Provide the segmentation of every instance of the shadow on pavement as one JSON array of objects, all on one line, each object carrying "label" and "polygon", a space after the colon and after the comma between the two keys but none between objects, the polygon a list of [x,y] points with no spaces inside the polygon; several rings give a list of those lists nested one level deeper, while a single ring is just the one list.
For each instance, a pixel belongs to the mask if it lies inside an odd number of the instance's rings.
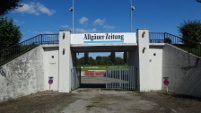
[{"label": "shadow on pavement", "polygon": [[106,88],[106,84],[94,84],[82,83],[80,86],[80,88]]}]

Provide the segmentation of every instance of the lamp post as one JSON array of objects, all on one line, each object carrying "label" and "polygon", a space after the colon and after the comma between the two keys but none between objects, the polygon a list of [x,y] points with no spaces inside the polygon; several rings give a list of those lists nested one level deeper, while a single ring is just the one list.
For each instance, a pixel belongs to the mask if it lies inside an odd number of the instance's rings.
[{"label": "lamp post", "polygon": [[74,0],[72,0],[72,6],[69,10],[71,13],[72,11],[72,33],[74,33]]},{"label": "lamp post", "polygon": [[132,0],[131,0],[130,13],[130,32],[132,32],[132,13],[134,9],[135,11],[135,8],[132,4]]}]

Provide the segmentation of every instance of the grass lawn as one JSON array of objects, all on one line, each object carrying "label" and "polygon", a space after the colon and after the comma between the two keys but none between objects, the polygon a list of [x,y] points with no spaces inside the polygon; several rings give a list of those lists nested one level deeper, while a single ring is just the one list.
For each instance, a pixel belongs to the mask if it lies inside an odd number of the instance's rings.
[{"label": "grass lawn", "polygon": [[[81,71],[94,70],[106,70],[108,66],[104,65],[106,66],[81,66]],[[121,67],[125,66],[125,67],[129,65],[110,65],[113,66],[123,66]]]},{"label": "grass lawn", "polygon": [[106,70],[107,66],[81,66],[81,70],[83,71],[90,70]]}]

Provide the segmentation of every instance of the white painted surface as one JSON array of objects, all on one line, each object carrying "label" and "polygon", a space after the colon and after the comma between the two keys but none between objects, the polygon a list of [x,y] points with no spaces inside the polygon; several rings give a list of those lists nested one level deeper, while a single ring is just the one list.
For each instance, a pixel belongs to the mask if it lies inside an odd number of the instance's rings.
[{"label": "white painted surface", "polygon": [[[83,45],[92,47],[94,45],[90,44],[83,44],[83,40],[76,37],[73,37],[77,39],[73,41],[70,40],[73,38],[70,34],[70,31],[59,31],[59,45],[49,46],[40,46],[32,50],[21,56],[6,64],[1,67],[1,71],[5,71],[5,76],[0,73],[0,101],[4,101],[11,98],[15,98],[46,90],[49,90],[48,79],[49,75],[53,77],[54,82],[51,88],[51,90],[62,92],[71,92],[71,70],[75,62],[75,53],[71,52],[71,43]],[[143,30],[138,30],[138,47],[133,46],[132,50],[129,50],[129,66],[135,65],[138,69],[138,75],[140,75],[136,77],[136,87],[141,91],[160,90],[165,88],[163,84],[163,77],[169,77],[170,84],[169,87],[170,92],[189,95],[196,96],[200,97],[201,93],[201,58],[189,54],[184,51],[173,46],[168,44],[149,44],[149,34],[148,30]],[[136,37],[134,40],[124,43],[125,45],[132,42],[136,42]],[[131,35],[135,38],[135,33]],[[62,37],[65,32],[65,38]],[[144,37],[142,36],[145,31]],[[43,47],[46,48],[48,49],[43,49]],[[51,49],[56,48],[58,49]]]},{"label": "white painted surface", "polygon": [[162,88],[162,64],[163,50],[163,46],[157,46],[159,45],[155,46],[157,45],[153,46],[150,46],[149,58],[150,70],[150,90],[161,90]]},{"label": "white painted surface", "polygon": [[[201,57],[197,57],[186,52],[180,49],[168,44],[166,44],[163,50],[163,77],[169,77],[170,85],[169,83],[169,88],[170,92],[174,92],[175,93],[188,95],[201,97]],[[163,87],[165,90],[164,84]]]},{"label": "white painted surface", "polygon": [[87,33],[83,34],[71,34],[71,44],[84,44],[88,45],[93,44],[122,44],[120,45],[131,43],[135,43],[133,44],[137,43],[136,40],[136,33]]},{"label": "white painted surface", "polygon": [[71,41],[70,35],[70,31],[60,31],[59,34],[59,92],[70,92],[71,90],[71,70],[73,66],[71,65],[73,64],[72,61],[72,57],[70,47],[70,39]]},{"label": "white painted surface", "polygon": [[[58,91],[58,59],[59,61],[58,54],[59,52],[58,47],[53,47],[55,48],[50,47],[46,47],[45,49],[44,47],[44,71],[45,69],[44,78],[44,82],[45,90],[49,90]],[[48,83],[49,79],[49,77],[53,77],[53,83],[51,85]]]},{"label": "white painted surface", "polygon": [[44,81],[43,58],[43,50],[41,46],[38,47],[28,52],[17,58],[6,64],[1,67],[3,70],[5,74],[5,76],[1,74],[0,75],[0,101],[4,101],[6,100],[15,98],[27,95],[34,93],[39,92],[44,90]]},{"label": "white painted surface", "polygon": [[137,32],[138,42],[139,60],[139,85],[140,91],[141,91],[145,92],[150,91],[150,87],[151,83],[150,78],[150,70],[149,53],[149,31],[147,30],[140,30],[140,28]]}]

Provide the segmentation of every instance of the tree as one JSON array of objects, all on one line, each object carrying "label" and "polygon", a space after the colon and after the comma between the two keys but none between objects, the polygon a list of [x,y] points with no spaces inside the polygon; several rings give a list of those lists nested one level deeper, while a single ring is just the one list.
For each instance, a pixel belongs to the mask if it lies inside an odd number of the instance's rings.
[{"label": "tree", "polygon": [[19,2],[23,0],[0,0],[0,16],[2,16],[8,12],[9,10],[13,10],[17,8],[22,6],[23,5],[19,5]]},{"label": "tree", "polygon": [[113,65],[115,63],[112,63],[109,57],[105,56],[106,57],[102,57],[104,62],[104,65]]},{"label": "tree", "polygon": [[201,3],[201,0],[194,0],[196,1],[200,3]]},{"label": "tree", "polygon": [[117,65],[121,65],[125,64],[124,60],[120,57],[116,57],[115,60],[115,64]]},{"label": "tree", "polygon": [[96,60],[93,59],[93,57],[89,57],[88,62],[89,65],[96,65]]},{"label": "tree", "polygon": [[101,56],[97,56],[96,59],[97,65],[103,65],[104,63],[104,61],[102,57]]},{"label": "tree", "polygon": [[80,65],[84,65],[85,64],[84,59],[84,57],[82,57],[78,59],[78,63],[76,64]]},{"label": "tree", "polygon": [[96,60],[97,65],[112,65],[113,64],[110,59],[110,56],[106,57],[108,56],[98,56],[97,55]]},{"label": "tree", "polygon": [[182,35],[182,39],[184,43],[185,44],[191,47],[194,47],[201,42],[201,22],[196,20],[192,21],[188,20],[190,21],[184,21],[184,23],[183,23],[179,26],[179,30]]},{"label": "tree", "polygon": [[13,24],[13,19],[4,18],[0,18],[0,50],[1,50],[8,47],[12,46],[16,44],[20,41],[22,35],[19,29],[19,27]]}]

